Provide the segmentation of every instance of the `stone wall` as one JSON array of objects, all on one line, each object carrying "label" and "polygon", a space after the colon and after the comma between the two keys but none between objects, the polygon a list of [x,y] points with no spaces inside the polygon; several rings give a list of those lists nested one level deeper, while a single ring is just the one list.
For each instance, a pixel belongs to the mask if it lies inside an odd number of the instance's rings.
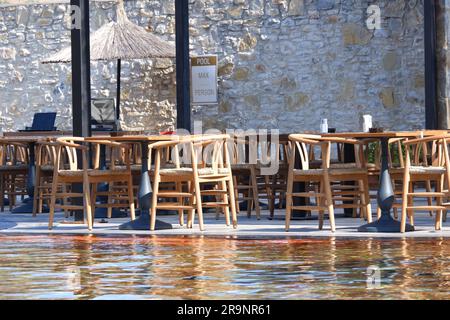
[{"label": "stone wall", "polygon": [[[378,125],[385,128],[406,129],[423,128],[425,119],[424,98],[423,0],[393,0],[375,1],[353,0],[190,0],[191,54],[219,54],[219,106],[193,106],[193,120],[203,120],[203,128],[278,128],[283,132],[319,129],[320,118],[328,118],[330,126],[343,130],[359,130],[360,115],[370,113]],[[71,104],[70,65],[40,65],[40,59],[70,44],[69,31],[63,26],[67,15],[67,3],[59,4],[0,7],[0,127],[4,130],[18,129],[29,123],[35,111],[58,110],[60,128],[69,128],[71,124],[70,108]],[[125,128],[152,130],[164,129],[175,123],[175,75],[173,61],[161,59],[152,61],[123,61],[122,80],[123,124]],[[174,1],[153,1],[131,0],[124,3],[129,19],[170,41],[174,41]],[[115,62],[92,64],[92,97],[115,96]],[[91,5],[91,27],[93,31],[115,17],[114,2],[98,2]],[[381,7],[382,29],[370,30],[366,27],[367,9],[372,3]]]}]

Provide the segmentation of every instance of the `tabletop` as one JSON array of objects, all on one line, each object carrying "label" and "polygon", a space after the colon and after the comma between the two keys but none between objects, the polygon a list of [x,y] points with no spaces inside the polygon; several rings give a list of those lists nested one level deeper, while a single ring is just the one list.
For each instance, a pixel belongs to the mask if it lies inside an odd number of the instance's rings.
[{"label": "tabletop", "polygon": [[417,137],[421,136],[422,133],[424,137],[425,136],[431,136],[447,134],[449,132],[446,130],[420,130],[416,131],[391,131],[371,133],[372,132],[349,132],[335,133],[321,134],[321,136],[328,137],[353,138],[398,138]]},{"label": "tabletop", "polygon": [[155,141],[164,141],[179,140],[181,136],[177,135],[123,135],[119,136],[102,136],[86,137],[85,139],[86,141],[90,141],[107,140],[121,142],[141,142],[150,141],[148,142]]}]

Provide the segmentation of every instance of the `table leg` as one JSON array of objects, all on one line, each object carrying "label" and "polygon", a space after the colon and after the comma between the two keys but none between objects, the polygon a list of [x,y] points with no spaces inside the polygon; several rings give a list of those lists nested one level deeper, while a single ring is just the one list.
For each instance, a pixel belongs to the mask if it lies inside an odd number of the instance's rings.
[{"label": "table leg", "polygon": [[[137,219],[123,224],[119,226],[119,230],[150,230],[150,215],[149,211],[151,206],[152,189],[150,181],[149,171],[148,164],[148,142],[146,141],[141,142],[142,158],[142,167],[140,183],[138,194],[139,203],[140,209],[140,215]],[[155,230],[172,229],[172,225],[156,219]]]},{"label": "table leg", "polygon": [[26,187],[28,196],[29,196],[28,200],[23,202],[23,204],[13,209],[11,213],[33,213],[33,204],[35,181],[36,168],[35,161],[35,142],[30,142],[28,146],[29,150],[29,161],[27,179]]},{"label": "table leg", "polygon": [[[393,191],[391,178],[389,173],[388,152],[388,138],[382,138],[381,143],[381,167],[379,189],[377,198],[378,204],[381,210],[381,217],[376,221],[359,227],[358,232],[387,232],[391,233],[400,232],[400,222],[391,217],[391,209],[394,202],[394,191]],[[414,227],[408,224],[406,226],[406,231],[414,231]]]},{"label": "table leg", "polygon": [[[100,147],[100,153],[99,164],[101,170],[106,170],[106,146],[101,144]],[[107,213],[107,208],[95,208],[95,218],[108,218]],[[111,218],[121,218],[127,216],[126,212],[124,212],[117,208],[113,208]],[[99,183],[97,189],[100,192],[105,192],[109,190],[109,183]],[[104,204],[107,203],[107,196],[99,196],[98,198],[100,203]]]},{"label": "table leg", "polygon": [[[354,163],[356,162],[355,155],[355,149],[354,145],[348,144],[343,144],[344,151],[343,156],[344,157],[343,162],[346,163]],[[344,217],[348,218],[352,218],[353,216],[353,208],[344,208]],[[347,185],[354,186],[355,184],[356,183],[352,181],[348,181],[342,184]],[[343,201],[344,204],[351,204],[354,202],[350,201]]]}]

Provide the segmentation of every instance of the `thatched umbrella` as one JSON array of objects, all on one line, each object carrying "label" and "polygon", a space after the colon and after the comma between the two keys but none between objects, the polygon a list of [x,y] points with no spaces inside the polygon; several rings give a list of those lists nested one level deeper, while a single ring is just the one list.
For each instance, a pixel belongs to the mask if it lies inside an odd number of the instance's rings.
[{"label": "thatched umbrella", "polygon": [[[121,60],[152,58],[175,58],[175,47],[171,44],[161,39],[157,36],[149,32],[142,27],[136,25],[127,18],[122,0],[118,0],[117,7],[117,21],[109,22],[90,35],[90,59],[94,61],[111,60],[117,60],[117,101],[116,116],[118,120],[120,116],[120,86]],[[55,54],[41,61],[43,63],[67,63],[71,61],[71,47],[67,47]]]}]

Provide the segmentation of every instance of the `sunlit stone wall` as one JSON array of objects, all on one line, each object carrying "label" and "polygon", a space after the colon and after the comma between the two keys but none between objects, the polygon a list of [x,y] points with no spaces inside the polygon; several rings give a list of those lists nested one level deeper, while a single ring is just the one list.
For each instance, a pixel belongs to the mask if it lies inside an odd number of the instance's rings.
[{"label": "sunlit stone wall", "polygon": [[[219,54],[219,104],[210,106],[193,106],[193,120],[203,120],[204,127],[229,128],[278,128],[283,132],[319,129],[320,118],[328,118],[330,126],[343,130],[358,130],[361,114],[371,114],[378,125],[385,128],[402,129],[422,128],[424,124],[424,61],[423,38],[423,0],[396,0],[374,1],[350,0],[190,0],[191,54]],[[30,123],[34,112],[58,110],[58,127],[68,129],[71,125],[71,77],[70,64],[41,65],[39,60],[70,44],[70,32],[65,26],[68,16],[68,1],[61,0],[60,3],[23,5],[27,1],[21,0],[21,6],[0,6],[0,131],[22,128]],[[124,128],[151,130],[166,129],[175,123],[176,112],[174,107],[176,98],[174,60],[147,60],[124,61],[122,71],[122,123]],[[130,0],[125,2],[126,11],[131,20],[169,41],[174,41],[174,2],[169,0],[159,1]],[[92,97],[115,97],[116,63],[92,63]],[[91,4],[91,29],[95,30],[115,17],[115,2],[102,1]],[[381,8],[381,29],[369,30],[366,25],[367,9],[373,3]]]}]

